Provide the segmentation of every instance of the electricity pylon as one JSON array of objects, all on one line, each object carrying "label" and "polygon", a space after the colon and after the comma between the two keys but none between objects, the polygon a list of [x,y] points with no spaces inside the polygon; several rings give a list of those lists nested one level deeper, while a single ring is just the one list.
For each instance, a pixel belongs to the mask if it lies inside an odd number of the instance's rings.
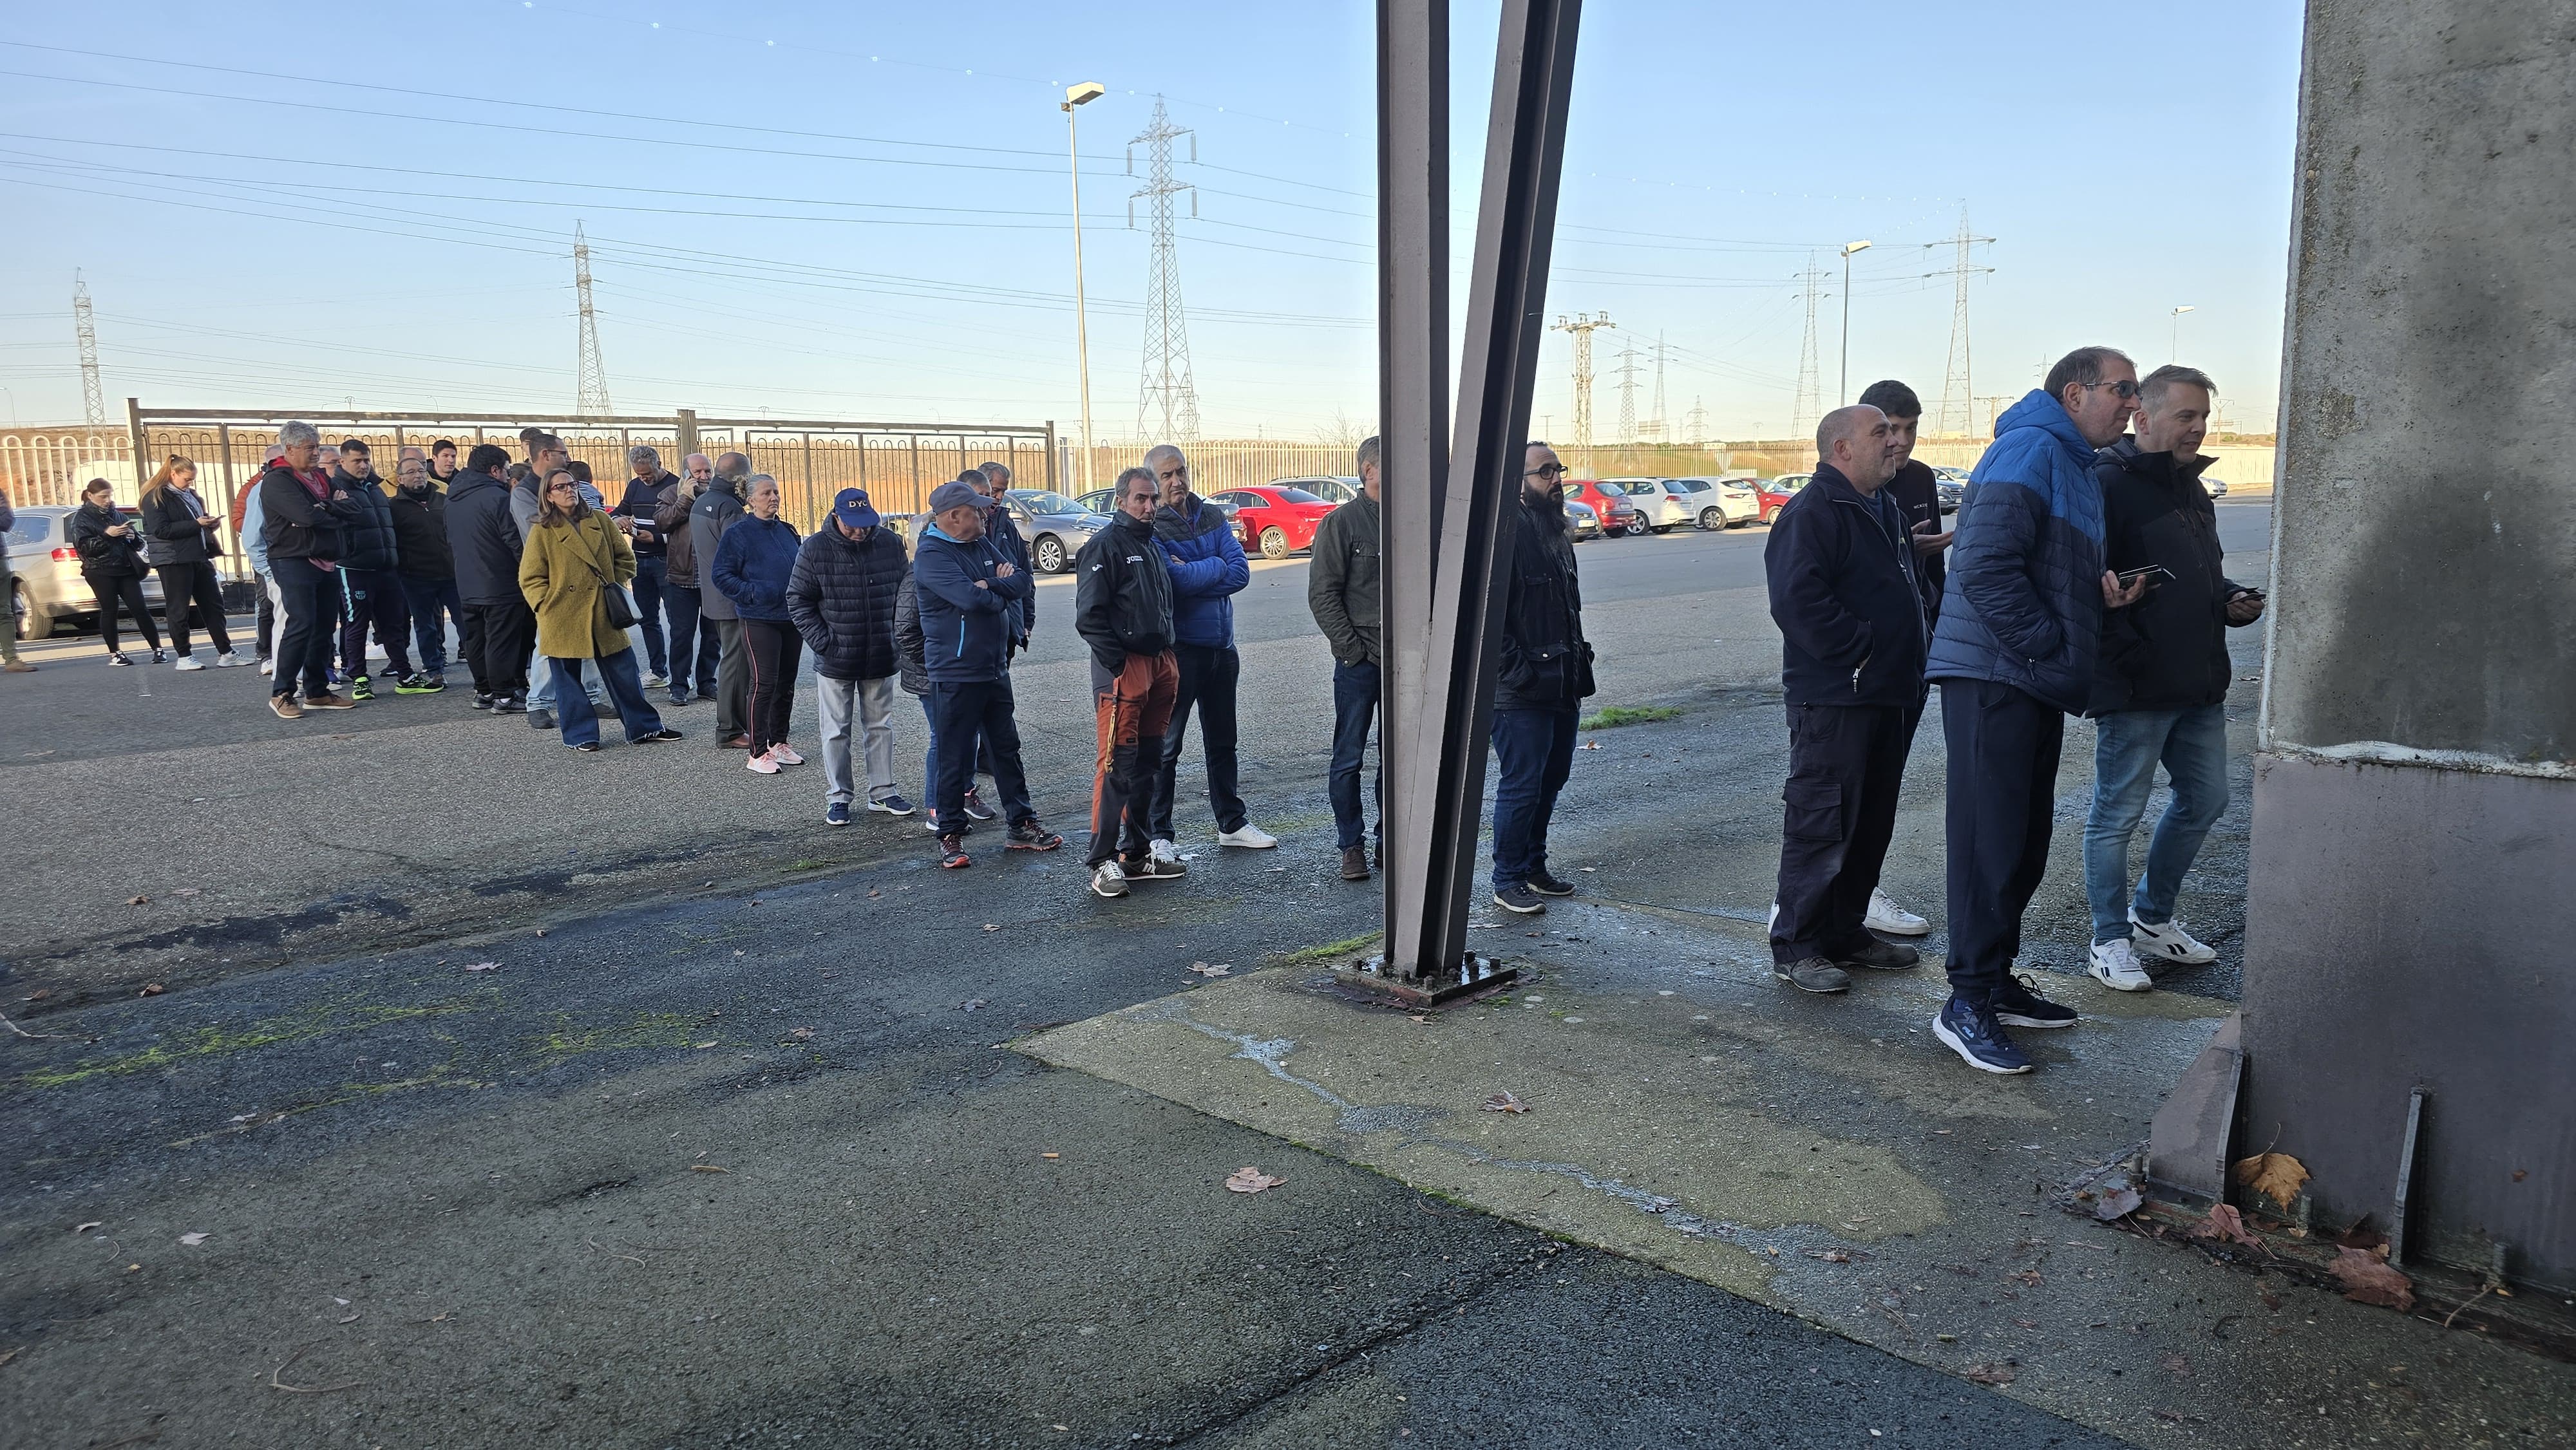
[{"label": "electricity pylon", "polygon": [[1620,408],[1618,442],[1623,449],[1633,449],[1639,440],[1635,400],[1638,372],[1637,353],[1633,340],[1623,344],[1619,357],[1621,363],[1613,371],[1619,376]]},{"label": "electricity pylon", "polygon": [[1574,412],[1571,445],[1581,456],[1581,470],[1585,476],[1592,476],[1592,389],[1594,377],[1592,362],[1592,331],[1616,326],[1603,311],[1589,316],[1579,312],[1569,318],[1561,315],[1551,329],[1569,332],[1573,340]]},{"label": "electricity pylon", "polygon": [[1177,261],[1173,196],[1187,191],[1196,216],[1196,189],[1173,179],[1172,141],[1191,135],[1191,160],[1195,161],[1195,133],[1170,125],[1164,100],[1158,94],[1150,127],[1130,142],[1130,168],[1135,144],[1148,146],[1148,184],[1130,196],[1130,225],[1132,229],[1134,200],[1145,199],[1148,205],[1152,236],[1136,437],[1141,441],[1192,441],[1198,437],[1199,420]]},{"label": "electricity pylon", "polygon": [[81,273],[76,269],[73,303],[78,351],[84,394],[84,415],[86,424],[93,428],[103,427],[106,421],[103,391],[91,300]]},{"label": "electricity pylon", "polygon": [[613,414],[605,380],[596,326],[587,241],[581,223],[577,221],[574,254],[579,321],[579,347],[576,415],[585,418],[605,418]]},{"label": "electricity pylon", "polygon": [[1971,246],[1994,240],[1972,235],[1964,204],[1957,234],[1951,242],[1925,245],[1949,245],[1957,249],[1953,266],[1927,276],[1952,275],[1955,283],[1953,324],[1941,408],[1934,431],[1937,435],[1960,436],[1974,431],[1969,312],[1969,283],[1972,275],[1994,269],[1971,265]]},{"label": "electricity pylon", "polygon": [[1807,267],[1800,275],[1805,313],[1802,347],[1793,404],[1792,436],[1802,438],[1812,435],[1820,421],[1817,314],[1819,301],[1825,294],[1821,287],[1829,274],[1816,265],[1815,255],[1811,253]]}]

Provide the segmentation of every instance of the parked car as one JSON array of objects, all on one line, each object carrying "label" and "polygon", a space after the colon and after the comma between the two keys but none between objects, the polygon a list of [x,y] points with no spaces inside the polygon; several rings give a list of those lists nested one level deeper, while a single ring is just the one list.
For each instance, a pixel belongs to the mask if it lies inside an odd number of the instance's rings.
[{"label": "parked car", "polygon": [[[17,508],[15,524],[5,537],[9,567],[15,578],[9,602],[17,640],[41,640],[51,635],[58,624],[68,621],[90,630],[96,627],[97,601],[80,569],[79,555],[71,545],[68,526],[74,507],[43,505]],[[164,607],[160,581],[156,573],[146,571],[142,580],[143,595],[157,619]],[[138,509],[122,506],[118,512],[130,521],[139,517]]]},{"label": "parked car", "polygon": [[[1104,488],[1092,491],[1080,496],[1075,502],[1078,507],[1105,516],[1115,511],[1115,489]],[[1217,504],[1230,518],[1239,545],[1248,551],[1251,547],[1243,522],[1231,508]],[[1215,499],[1202,499],[1208,503],[1216,503]]]},{"label": "parked car", "polygon": [[1941,513],[1955,513],[1961,505],[1965,488],[1971,479],[1970,470],[1955,467],[1935,466],[1931,469],[1936,478],[1936,495]]},{"label": "parked car", "polygon": [[2204,473],[2200,481],[2209,496],[2213,499],[2223,498],[2227,495],[2228,485],[2222,480]]},{"label": "parked car", "polygon": [[1256,546],[1263,557],[1276,560],[1309,548],[1318,525],[1336,506],[1304,488],[1264,486],[1232,490],[1209,496],[1236,518],[1248,552]]},{"label": "parked car", "polygon": [[1697,526],[1703,530],[1717,531],[1758,520],[1760,513],[1758,501],[1744,479],[1700,476],[1660,480],[1667,489],[1678,486],[1688,491],[1687,503],[1692,508]]},{"label": "parked car", "polygon": [[1588,505],[1579,500],[1568,499],[1566,509],[1570,522],[1570,534],[1576,543],[1601,537],[1602,528],[1598,513]]},{"label": "parked car", "polygon": [[1599,517],[1605,535],[1613,537],[1644,534],[1646,527],[1639,512],[1616,486],[1600,480],[1577,479],[1566,481],[1565,490],[1569,502],[1582,502],[1594,510]]},{"label": "parked car", "polygon": [[1757,498],[1761,507],[1760,522],[1767,525],[1772,522],[1778,511],[1812,477],[1810,473],[1781,476],[1756,483]]},{"label": "parked car", "polygon": [[1031,565],[1039,574],[1069,571],[1080,548],[1112,521],[1104,514],[1087,509],[1072,499],[1046,490],[1014,489],[1005,491],[1004,502],[1013,522],[1029,546]]},{"label": "parked car", "polygon": [[1362,482],[1357,476],[1304,476],[1271,480],[1269,487],[1300,488],[1334,505],[1351,501],[1361,495]]}]

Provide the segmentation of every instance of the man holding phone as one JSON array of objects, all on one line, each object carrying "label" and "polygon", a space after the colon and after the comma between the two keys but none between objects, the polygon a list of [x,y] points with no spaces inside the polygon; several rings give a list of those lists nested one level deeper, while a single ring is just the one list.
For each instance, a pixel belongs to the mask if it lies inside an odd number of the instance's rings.
[{"label": "man holding phone", "polygon": [[[2093,921],[2089,974],[2115,991],[2142,992],[2154,985],[2139,958],[2175,965],[2203,965],[2218,955],[2174,919],[2179,883],[2228,801],[2225,700],[2234,673],[2225,631],[2260,619],[2264,595],[2225,576],[2212,503],[2199,479],[2212,460],[2200,452],[2213,406],[2214,383],[2197,369],[2170,365],[2151,372],[2141,383],[2135,431],[2101,452],[2093,470],[2103,496],[2106,564],[2123,579],[2140,578],[2148,592],[2133,606],[2108,612],[2087,713],[2097,721],[2096,782],[2085,833],[2085,883]],[[2170,779],[2173,797],[2150,838],[2143,876],[2131,901],[2127,858],[2160,762]]]}]

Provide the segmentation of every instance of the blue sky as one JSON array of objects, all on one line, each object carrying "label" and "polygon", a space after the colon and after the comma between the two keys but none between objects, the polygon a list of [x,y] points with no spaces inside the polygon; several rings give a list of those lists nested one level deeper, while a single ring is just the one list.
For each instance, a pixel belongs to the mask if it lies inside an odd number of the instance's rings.
[{"label": "blue sky", "polygon": [[[1374,414],[1373,15],[1368,5],[858,6],[497,0],[208,6],[102,2],[18,12],[0,31],[0,180],[17,223],[0,291],[0,407],[26,422],[74,419],[81,405],[68,300],[75,267],[93,291],[108,395],[195,406],[572,408],[576,341],[568,246],[576,220],[591,236],[605,370],[617,409],[876,419],[1034,421],[1078,416],[1062,85],[1096,78],[1111,90],[1081,113],[1094,421],[1103,438],[1134,431],[1149,233],[1128,228],[1127,148],[1161,91],[1196,143],[1197,218],[1181,221],[1180,263],[1204,433],[1308,438]],[[2230,421],[2268,427],[2278,372],[2298,54],[2298,8],[2183,0],[2148,12],[2038,5],[1801,7],[1594,3],[1586,13],[1549,310],[1609,312],[1620,328],[1596,336],[1596,439],[1616,428],[1618,349],[1639,345],[1638,415],[1652,414],[1652,345],[1661,334],[1670,419],[1704,405],[1711,437],[1777,436],[1788,427],[1805,317],[1795,274],[1860,237],[1851,301],[1851,385],[1898,375],[1938,405],[1952,328],[1948,239],[1963,207],[1981,237],[1971,300],[1976,394],[2018,394],[2045,358],[2092,341],[2165,362],[2179,304],[2181,356],[2218,376]],[[1456,10],[1457,248],[1463,270],[1490,71],[1491,7]],[[1569,340],[1550,335],[1534,410],[1557,433],[1570,427]],[[1819,314],[1821,391],[1833,401],[1842,299],[1838,273]]]}]

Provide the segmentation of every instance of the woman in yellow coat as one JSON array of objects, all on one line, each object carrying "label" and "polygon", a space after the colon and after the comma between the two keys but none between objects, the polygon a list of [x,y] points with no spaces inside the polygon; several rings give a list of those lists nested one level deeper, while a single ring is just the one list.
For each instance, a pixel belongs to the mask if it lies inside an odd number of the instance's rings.
[{"label": "woman in yellow coat", "polygon": [[636,574],[635,556],[624,535],[582,499],[574,474],[558,469],[545,480],[539,515],[524,547],[518,585],[536,617],[538,653],[553,666],[559,731],[564,745],[589,754],[600,749],[600,726],[583,681],[583,662],[595,659],[631,745],[681,740],[681,732],[666,728],[645,697],[628,632],[609,623],[608,590],[622,586]]}]

